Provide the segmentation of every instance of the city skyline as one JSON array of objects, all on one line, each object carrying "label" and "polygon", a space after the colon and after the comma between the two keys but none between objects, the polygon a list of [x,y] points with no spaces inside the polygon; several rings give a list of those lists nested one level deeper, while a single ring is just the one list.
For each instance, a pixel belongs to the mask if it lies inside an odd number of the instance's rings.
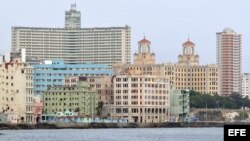
[{"label": "city skyline", "polygon": [[182,51],[182,45],[188,38],[196,44],[196,51],[200,58],[200,64],[207,64],[216,63],[216,33],[221,31],[228,26],[233,29],[238,33],[242,34],[242,72],[250,72],[249,66],[250,62],[247,62],[250,58],[248,54],[250,43],[247,39],[250,38],[250,32],[248,28],[250,22],[247,18],[247,14],[250,10],[247,5],[249,2],[246,0],[230,1],[222,0],[218,2],[214,0],[199,2],[201,1],[192,0],[187,2],[178,0],[176,1],[167,1],[161,0],[157,2],[150,0],[135,2],[131,0],[122,0],[118,2],[110,0],[103,1],[99,0],[69,1],[52,1],[45,0],[36,2],[29,0],[21,1],[14,0],[10,1],[0,2],[0,19],[4,20],[0,25],[0,53],[2,54],[11,50],[11,26],[41,27],[64,27],[64,14],[65,10],[69,9],[71,4],[76,2],[76,9],[82,12],[82,27],[99,27],[122,26],[128,25],[131,26],[131,54],[137,51],[137,42],[143,38],[144,34],[152,43],[152,50],[156,55],[156,63],[171,62],[177,63],[177,57]]}]

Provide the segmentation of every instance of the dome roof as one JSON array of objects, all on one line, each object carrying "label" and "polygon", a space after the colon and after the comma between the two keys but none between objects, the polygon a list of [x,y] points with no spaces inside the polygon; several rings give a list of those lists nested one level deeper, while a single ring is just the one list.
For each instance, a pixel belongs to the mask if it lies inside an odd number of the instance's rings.
[{"label": "dome roof", "polygon": [[137,43],[140,44],[151,44],[151,42],[144,37],[145,38],[141,40]]},{"label": "dome roof", "polygon": [[183,42],[183,46],[191,45],[194,46],[196,45],[188,39],[189,40],[184,43]]}]

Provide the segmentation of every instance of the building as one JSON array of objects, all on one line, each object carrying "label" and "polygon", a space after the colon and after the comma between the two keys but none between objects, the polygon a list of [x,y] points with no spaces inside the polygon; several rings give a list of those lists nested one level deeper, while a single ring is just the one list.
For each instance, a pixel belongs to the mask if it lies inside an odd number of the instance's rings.
[{"label": "building", "polygon": [[100,64],[106,64],[111,65],[115,63],[130,64],[131,43],[130,42],[130,26],[118,27],[103,27],[85,28],[81,28],[81,13],[75,9],[77,5],[73,4],[70,10],[65,12],[65,28],[51,28],[29,27],[12,27],[12,50],[19,48],[26,48],[26,61],[29,63],[36,63],[40,61],[45,60],[61,59],[65,61],[65,63],[75,64],[79,64],[89,62]]},{"label": "building", "polygon": [[134,53],[134,64],[155,64],[155,54],[150,52],[152,51],[150,50],[151,48],[150,49],[151,42],[145,38],[145,35],[143,40],[142,38],[142,40],[138,42],[138,53]]},{"label": "building", "polygon": [[113,72],[117,75],[121,74],[140,75],[164,76],[169,77],[171,86],[175,87],[173,89],[183,90],[187,89],[192,90],[203,93],[219,94],[220,85],[219,82],[219,68],[216,64],[200,65],[199,62],[199,55],[195,54],[195,44],[188,39],[185,43],[182,44],[183,48],[183,53],[178,56],[178,63],[171,63],[155,64],[155,54],[150,52],[150,41],[144,39],[138,42],[139,46],[139,52],[134,54],[134,63],[130,65],[126,65],[118,64],[113,65]]},{"label": "building", "polygon": [[178,58],[178,64],[181,65],[196,66],[200,65],[199,64],[199,55],[195,54],[195,44],[189,40],[189,37],[187,42],[183,43],[183,51],[182,55],[179,55]]},{"label": "building", "polygon": [[4,55],[1,55],[0,53],[0,63],[1,65],[4,61]]},{"label": "building", "polygon": [[222,32],[218,32],[217,35],[217,64],[219,65],[220,69],[220,78],[221,90],[220,90],[222,95],[229,95],[233,93],[231,92],[240,92],[241,86],[241,34],[236,33],[233,29],[227,28],[225,28]]},{"label": "building", "polygon": [[89,63],[83,64],[64,64],[64,61],[60,60],[55,60],[51,61],[47,60],[40,64],[33,65],[34,69],[34,91],[35,95],[41,96],[45,90],[49,87],[56,86],[60,86],[64,85],[64,78],[67,77],[75,77],[84,76],[88,77],[93,76],[108,76],[112,74],[112,71],[107,64],[93,64]]},{"label": "building", "polygon": [[10,54],[10,60],[12,60],[16,58],[21,58],[21,62],[24,63],[26,62],[26,49],[25,48],[19,49],[21,48],[16,48],[16,49],[11,51]]},{"label": "building", "polygon": [[68,11],[65,11],[65,28],[72,29],[80,29],[81,27],[81,12],[76,10],[76,4],[72,4],[71,7],[72,8]]},{"label": "building", "polygon": [[40,122],[42,114],[43,114],[43,101],[41,100],[38,101],[34,100],[33,109],[33,122],[36,123]]},{"label": "building", "polygon": [[24,63],[22,63],[20,59],[15,59],[10,62],[4,62],[4,63],[0,65],[0,105],[1,113],[7,114],[9,118],[7,118],[13,120],[10,122],[17,122],[15,123],[24,122],[32,122],[32,118],[33,112],[32,113],[33,101],[33,68],[30,66]]},{"label": "building", "polygon": [[45,92],[43,102],[44,100],[44,113],[47,114],[55,114],[60,115],[60,113],[64,112],[78,112],[78,116],[88,116],[92,117],[96,115],[97,111],[96,111],[98,103],[98,97],[96,91],[91,90],[89,85],[86,80],[84,81],[79,81],[79,83],[75,86],[57,86],[49,87],[47,91]]},{"label": "building", "polygon": [[113,77],[114,93],[114,105],[107,106],[108,112],[112,118],[117,118],[128,119],[128,122],[152,122],[157,123],[166,121],[169,117],[169,104],[170,86],[169,79],[165,77],[154,76],[144,75],[118,75]]},{"label": "building", "polygon": [[189,95],[189,90],[172,90],[170,94],[170,121],[186,121],[190,110]]},{"label": "building", "polygon": [[91,89],[96,90],[98,94],[98,101],[102,101],[104,105],[114,104],[113,103],[113,88],[112,77],[110,76],[101,76],[97,77],[66,77],[65,80],[65,85],[68,86],[76,86],[78,82],[82,79],[87,79],[87,80],[90,85]]},{"label": "building", "polygon": [[242,96],[244,97],[248,97],[250,100],[250,73],[243,73],[242,78],[242,90],[241,88],[242,92]]}]

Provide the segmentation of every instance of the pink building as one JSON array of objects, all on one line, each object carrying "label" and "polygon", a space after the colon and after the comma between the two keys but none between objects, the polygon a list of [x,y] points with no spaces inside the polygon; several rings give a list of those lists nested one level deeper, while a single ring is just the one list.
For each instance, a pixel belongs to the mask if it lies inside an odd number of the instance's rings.
[{"label": "pink building", "polygon": [[34,101],[33,110],[33,122],[35,122],[35,123],[41,120],[40,119],[40,118],[43,112],[43,101],[42,100],[40,101]]},{"label": "pink building", "polygon": [[217,33],[217,64],[219,65],[220,69],[220,81],[221,87],[220,94],[223,95],[229,95],[233,93],[231,92],[240,92],[241,88],[241,34],[236,33],[233,29],[227,28],[226,28],[221,32]]}]

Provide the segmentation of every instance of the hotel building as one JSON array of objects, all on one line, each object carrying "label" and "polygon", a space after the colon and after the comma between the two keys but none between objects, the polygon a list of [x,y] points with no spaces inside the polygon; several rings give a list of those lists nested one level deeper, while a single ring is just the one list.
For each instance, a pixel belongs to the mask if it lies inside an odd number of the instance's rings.
[{"label": "hotel building", "polygon": [[130,37],[130,26],[118,27],[103,27],[85,28],[81,28],[81,12],[76,10],[76,5],[72,4],[70,10],[65,12],[65,28],[54,28],[32,27],[12,27],[12,50],[16,50],[20,48],[26,48],[26,61],[29,63],[33,63],[39,61],[46,60],[61,59],[65,61],[65,63],[75,64],[79,64],[88,62],[100,64],[106,64],[111,65],[115,63],[130,64],[130,52],[131,48]]},{"label": "hotel building", "polygon": [[113,67],[114,74],[120,74],[141,75],[164,76],[168,77],[170,80],[171,88],[173,85],[173,89],[184,90],[188,89],[203,93],[215,94],[219,94],[219,90],[220,86],[219,81],[219,70],[218,66],[214,64],[204,65],[199,65],[199,55],[195,54],[195,44],[189,40],[182,44],[183,48],[183,54],[178,56],[178,63],[174,64],[173,63],[155,64],[155,54],[150,52],[150,48],[151,42],[145,38],[137,43],[139,44],[138,53],[134,53],[134,63],[130,65],[115,64]]}]

